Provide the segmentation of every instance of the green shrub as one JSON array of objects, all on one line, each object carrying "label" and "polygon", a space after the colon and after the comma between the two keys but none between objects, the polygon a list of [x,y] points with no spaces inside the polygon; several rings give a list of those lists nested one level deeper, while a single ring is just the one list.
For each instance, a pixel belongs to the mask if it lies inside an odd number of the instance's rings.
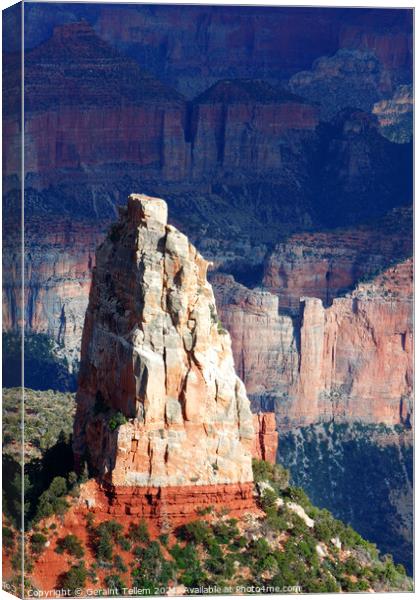
[{"label": "green shrub", "polygon": [[77,558],[82,558],[84,555],[84,551],[81,543],[79,539],[74,534],[70,534],[57,541],[56,552],[60,554],[67,552],[71,555]]},{"label": "green shrub", "polygon": [[265,510],[267,516],[266,521],[269,530],[274,531],[286,531],[288,528],[288,522],[283,512],[279,514],[275,508],[269,508]]},{"label": "green shrub", "polygon": [[60,497],[66,494],[67,492],[67,484],[65,478],[61,477],[55,477],[52,481],[50,485],[48,490],[50,494],[56,497]]},{"label": "green shrub", "polygon": [[150,537],[147,524],[143,519],[137,524],[131,523],[129,529],[129,537],[133,542],[138,543],[146,544],[150,542]]},{"label": "green shrub", "polygon": [[221,548],[219,544],[215,538],[213,537],[207,542],[206,547],[209,556],[213,559],[218,560],[218,561],[223,559],[223,553]]},{"label": "green shrub", "polygon": [[329,543],[332,538],[336,536],[337,532],[337,521],[334,519],[329,511],[324,508],[319,514],[315,521],[314,529],[314,533],[317,538],[324,542]]},{"label": "green shrub", "polygon": [[302,488],[299,488],[294,486],[290,486],[286,492],[292,501],[298,504],[304,508],[309,509],[313,507],[308,497]]},{"label": "green shrub", "polygon": [[127,421],[126,417],[120,411],[110,417],[109,422],[108,420],[108,425],[111,431],[113,431],[119,427],[121,425],[125,424]]},{"label": "green shrub", "polygon": [[271,509],[276,507],[276,502],[278,498],[278,496],[275,491],[274,491],[270,489],[264,489],[260,498],[260,504],[262,509],[266,512],[270,510]]},{"label": "green shrub", "polygon": [[[109,563],[113,557],[113,546],[115,541],[114,538],[118,534],[119,524],[114,521],[108,521],[100,524],[96,531],[96,544],[95,542],[96,556],[99,561]],[[113,524],[117,527],[115,529]]]},{"label": "green shrub", "polygon": [[70,506],[64,497],[67,492],[67,485],[66,480],[62,477],[55,477],[52,481],[48,489],[41,494],[38,501],[35,519],[37,521],[43,518],[48,517],[54,514],[63,516]]},{"label": "green shrub", "polygon": [[258,560],[266,558],[270,554],[271,550],[269,544],[265,538],[259,538],[258,540],[252,541],[249,547],[250,553],[252,557]]},{"label": "green shrub", "polygon": [[186,524],[180,527],[177,531],[177,536],[184,540],[197,544],[202,544],[209,540],[212,536],[210,527],[207,522],[198,520]]},{"label": "green shrub", "polygon": [[287,514],[287,519],[291,524],[291,531],[292,539],[306,534],[308,531],[308,527],[305,522],[300,516],[290,510]]},{"label": "green shrub", "polygon": [[268,571],[273,576],[278,570],[278,565],[276,560],[273,555],[270,554],[265,557],[257,561],[254,568],[256,574],[260,574]]},{"label": "green shrub", "polygon": [[62,577],[61,582],[61,587],[70,590],[71,595],[75,595],[76,590],[84,589],[85,584],[88,573],[83,562],[78,565],[72,566],[68,572]]},{"label": "green shrub", "polygon": [[197,561],[197,554],[196,550],[193,545],[188,544],[184,547],[182,547],[178,544],[173,545],[169,551],[175,561],[176,565],[178,569],[183,570],[189,569],[195,565]]},{"label": "green shrub", "polygon": [[297,544],[297,548],[300,555],[310,562],[312,566],[318,566],[319,562],[317,557],[316,546],[316,541],[310,534],[306,533],[307,534],[302,535],[300,539]]},{"label": "green shrub", "polygon": [[14,547],[15,541],[14,542],[15,538],[13,531],[9,528],[4,526],[2,528],[2,538],[4,547],[8,549],[12,549]]},{"label": "green shrub", "polygon": [[127,572],[127,568],[123,560],[120,555],[116,555],[114,558],[114,566],[119,572],[123,573]]},{"label": "green shrub", "polygon": [[112,574],[105,577],[105,583],[107,587],[111,590],[112,590],[113,594],[123,595],[123,589],[127,587],[118,574]]},{"label": "green shrub", "polygon": [[204,515],[211,514],[214,510],[214,506],[210,505],[210,506],[203,507],[201,508],[197,508],[196,511],[197,515],[202,516],[206,516]]},{"label": "green shrub", "polygon": [[289,484],[289,472],[282,465],[269,463],[268,461],[253,459],[252,464],[254,479],[256,482],[267,481],[278,491],[286,489]]},{"label": "green shrub", "polygon": [[129,551],[131,548],[131,544],[130,540],[124,537],[120,536],[118,539],[118,543],[122,549],[122,550],[127,551]]},{"label": "green shrub", "polygon": [[137,565],[132,572],[133,580],[133,586],[145,589],[152,589],[155,587],[166,587],[174,574],[174,564],[165,560],[163,556],[158,542],[153,541],[146,547],[137,547],[134,552],[136,559]]},{"label": "green shrub", "polygon": [[39,554],[45,549],[45,545],[47,541],[47,537],[45,536],[41,533],[35,533],[31,535],[30,541],[31,551],[35,554]]},{"label": "green shrub", "polygon": [[119,538],[119,537],[123,530],[123,526],[115,520],[112,520],[101,523],[98,529],[98,533],[107,532],[116,542]]},{"label": "green shrub", "polygon": [[243,536],[236,536],[228,546],[231,551],[235,552],[244,548],[247,546],[247,539]]}]

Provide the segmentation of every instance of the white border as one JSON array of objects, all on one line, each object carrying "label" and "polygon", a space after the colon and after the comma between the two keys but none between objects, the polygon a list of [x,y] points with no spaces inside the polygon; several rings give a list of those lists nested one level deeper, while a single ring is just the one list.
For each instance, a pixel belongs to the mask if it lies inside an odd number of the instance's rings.
[{"label": "white border", "polygon": [[[357,1],[351,0],[346,0],[342,3],[334,3],[329,0],[318,0],[318,2],[302,2],[290,0],[286,2],[275,1],[261,2],[257,0],[252,2],[244,0],[213,0],[209,2],[198,0],[185,0],[178,2],[171,0],[160,0],[156,2],[144,0],[126,0],[122,2],[117,0],[92,0],[88,3],[131,4],[148,4],[209,5],[232,6],[249,6],[262,7],[266,6],[281,7],[366,8],[385,8],[390,9],[415,8],[415,2],[403,2],[396,0],[383,0],[379,2],[372,0]],[[325,596],[329,598],[343,598],[359,596],[361,594],[304,594],[308,598],[315,598]],[[404,598],[407,594],[401,593],[376,593],[374,598]],[[420,226],[416,217],[414,226],[415,236],[415,250],[420,236]],[[10,0],[0,0],[1,11],[17,3]],[[9,600],[17,598],[0,589],[0,600]],[[417,443],[414,447],[415,467],[415,480],[417,475],[418,454]],[[414,117],[415,140],[419,139],[419,121]],[[415,153],[414,160],[415,173],[420,167],[419,153]],[[415,60],[414,79],[414,92],[416,97],[417,85],[417,65]],[[415,373],[420,368],[420,359],[415,351]],[[414,561],[414,572],[418,573],[418,556],[415,552]],[[414,494],[415,506],[415,515],[418,510],[419,499],[417,494]],[[415,58],[417,55],[418,43],[417,36],[414,36]],[[268,595],[267,598],[285,598],[285,595]],[[414,14],[415,31],[417,31],[417,12],[415,9]],[[415,302],[415,321],[420,307]],[[227,596],[212,596],[211,598],[226,600]],[[417,297],[418,285],[415,277],[415,297]],[[58,3],[68,4],[77,3],[71,0]],[[24,172],[24,160],[22,155],[22,171]],[[0,214],[0,241],[1,239],[1,212]],[[415,189],[415,207],[417,198],[416,187]],[[1,343],[0,345],[0,359],[2,354]],[[39,3],[51,3],[43,0]],[[22,210],[22,219],[24,219],[24,210]],[[29,0],[25,0],[28,4],[33,3]],[[22,149],[23,147],[23,132],[22,134]],[[0,262],[0,277],[2,272]],[[0,484],[1,482],[1,468],[0,470]],[[22,246],[24,241],[22,235]],[[116,596],[112,598],[119,600]],[[120,600],[127,600],[126,597]],[[0,315],[0,323],[2,318]]]}]

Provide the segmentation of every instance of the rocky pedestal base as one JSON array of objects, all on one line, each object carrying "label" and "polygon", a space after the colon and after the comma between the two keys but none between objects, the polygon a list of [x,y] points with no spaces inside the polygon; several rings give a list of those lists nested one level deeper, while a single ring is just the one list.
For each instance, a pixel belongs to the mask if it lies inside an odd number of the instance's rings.
[{"label": "rocky pedestal base", "polygon": [[100,521],[114,518],[122,522],[126,521],[132,522],[145,518],[152,528],[162,528],[166,525],[174,527],[199,517],[203,509],[225,510],[231,516],[240,516],[247,512],[260,512],[255,503],[253,483],[182,486],[154,487],[116,486],[98,483],[91,479],[83,488],[81,496],[81,501]]}]

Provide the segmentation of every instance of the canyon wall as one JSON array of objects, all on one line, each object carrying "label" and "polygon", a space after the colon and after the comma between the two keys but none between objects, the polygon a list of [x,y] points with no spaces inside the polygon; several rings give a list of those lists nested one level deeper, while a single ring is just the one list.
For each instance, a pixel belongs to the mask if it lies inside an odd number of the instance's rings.
[{"label": "canyon wall", "polygon": [[361,421],[370,423],[409,424],[411,420],[413,383],[412,260],[408,260],[389,268],[368,283],[358,285],[354,291],[333,300],[331,306],[324,307],[321,298],[300,298],[300,314],[295,317],[278,313],[278,298],[267,291],[249,290],[225,276],[215,276],[214,287],[222,320],[231,333],[236,366],[245,383],[255,410],[272,410],[276,411],[278,427],[285,429],[325,421]]},{"label": "canyon wall", "polygon": [[326,307],[331,304],[334,298],[354,289],[358,282],[375,276],[393,262],[407,258],[412,252],[412,237],[409,233],[411,225],[411,212],[409,208],[395,209],[374,224],[339,230],[314,232],[293,235],[283,243],[277,245],[267,258],[265,262],[263,281],[264,288],[278,296],[280,310],[286,314],[298,315],[301,296],[320,298]]},{"label": "canyon wall", "polygon": [[[92,25],[101,37],[131,56],[152,73],[191,97],[213,84],[216,80],[228,77],[262,77],[268,80],[287,79],[294,73],[310,68],[314,60],[320,56],[332,55],[340,48],[374,52],[387,68],[394,71],[410,70],[412,60],[412,10],[388,10],[363,9],[292,7],[232,6],[151,6],[147,5],[127,6],[74,6],[54,11],[45,6],[28,6],[25,32],[29,49],[36,46],[49,37],[56,24],[84,19]],[[16,42],[11,36],[6,36],[8,44],[13,48]]]},{"label": "canyon wall", "polygon": [[[410,282],[412,263],[403,259],[411,250],[411,239],[402,235],[410,216],[403,211],[396,211],[381,225],[383,232],[365,227],[353,230],[292,236],[289,242],[279,245],[266,260],[263,288],[249,289],[234,280],[233,275],[211,272],[211,279],[221,320],[232,337],[232,349],[237,372],[245,384],[255,411],[277,411],[279,425],[285,427],[331,419],[379,421],[397,423],[411,420],[412,303]],[[95,257],[95,247],[103,237],[104,227],[63,220],[40,244],[37,229],[27,228],[26,293],[26,319],[28,333],[46,333],[61,347],[71,369],[78,366],[81,335]],[[15,259],[5,268],[3,323],[12,331],[20,321],[13,276],[17,272],[19,253],[16,245]],[[398,256],[401,262],[388,272],[384,267]],[[358,280],[374,280],[371,288],[361,283],[354,292]],[[392,367],[392,355],[398,357],[397,368]]]},{"label": "canyon wall", "polygon": [[[27,333],[46,334],[62,349],[71,369],[77,368],[80,358],[80,346],[84,317],[87,306],[96,248],[103,235],[103,229],[106,225],[66,219],[57,220],[52,228],[43,229],[47,223],[39,218],[30,221],[25,229],[25,299],[23,316],[19,297],[20,289],[16,284],[16,278],[20,270],[20,239],[17,229],[8,235],[5,244],[5,253],[9,259],[4,269],[3,292],[3,326],[6,331],[15,331],[24,319]],[[44,231],[41,239],[40,231]]]}]

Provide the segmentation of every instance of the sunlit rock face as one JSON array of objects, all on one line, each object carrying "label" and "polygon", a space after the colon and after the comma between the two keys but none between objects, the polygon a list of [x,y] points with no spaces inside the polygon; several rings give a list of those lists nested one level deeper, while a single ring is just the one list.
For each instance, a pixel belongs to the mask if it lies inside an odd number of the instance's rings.
[{"label": "sunlit rock face", "polygon": [[[231,276],[219,275],[214,276],[214,286],[222,320],[231,333],[234,357],[237,370],[247,387],[254,411],[276,411],[278,425],[282,430],[325,421],[383,423],[390,425],[411,423],[413,382],[413,336],[412,259],[407,259],[383,271],[368,283],[359,283],[353,291],[334,298],[330,306],[324,306],[321,287],[316,297],[303,296],[298,300],[298,314],[291,316],[279,312],[279,299],[272,293],[258,289],[250,290],[235,282]],[[294,287],[289,290],[290,300],[294,300]],[[307,285],[317,283],[313,278]]]},{"label": "sunlit rock face", "polygon": [[103,479],[117,486],[190,486],[246,483],[252,481],[251,454],[254,444],[254,426],[245,387],[235,373],[230,336],[219,323],[212,289],[206,278],[208,264],[180,231],[167,223],[167,204],[162,200],[141,195],[132,195],[118,222],[98,250],[83,335],[74,448],[77,455],[87,454],[91,468]]},{"label": "sunlit rock face", "polygon": [[381,133],[391,141],[398,143],[405,143],[411,141],[413,134],[413,90],[412,85],[399,85],[391,98],[383,99],[374,104],[372,111],[378,118]]}]

